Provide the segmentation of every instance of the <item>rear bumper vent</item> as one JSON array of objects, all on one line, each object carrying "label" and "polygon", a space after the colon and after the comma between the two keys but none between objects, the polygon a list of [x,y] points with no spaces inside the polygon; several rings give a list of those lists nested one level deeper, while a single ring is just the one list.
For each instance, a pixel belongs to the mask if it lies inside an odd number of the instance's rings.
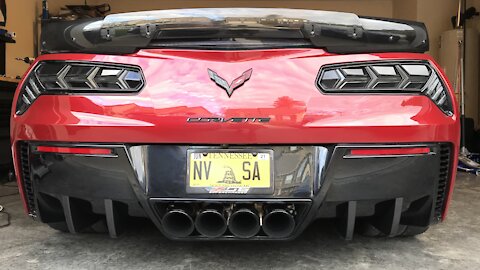
[{"label": "rear bumper vent", "polygon": [[438,187],[436,200],[435,205],[435,220],[441,220],[442,216],[445,206],[446,198],[449,187],[448,186],[450,176],[451,154],[451,144],[440,144],[440,165]]},{"label": "rear bumper vent", "polygon": [[33,185],[31,177],[30,169],[29,150],[29,145],[24,142],[19,142],[19,158],[20,164],[21,174],[26,201],[28,209],[28,214],[33,217],[37,217]]}]

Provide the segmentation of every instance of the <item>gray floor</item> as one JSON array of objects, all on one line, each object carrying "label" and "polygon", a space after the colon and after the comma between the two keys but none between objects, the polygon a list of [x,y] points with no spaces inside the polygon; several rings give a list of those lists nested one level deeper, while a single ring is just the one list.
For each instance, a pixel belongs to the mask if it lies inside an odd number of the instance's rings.
[{"label": "gray floor", "polygon": [[[130,228],[129,232],[118,239],[111,239],[106,235],[85,234],[73,235],[57,232],[42,224],[32,221],[24,215],[18,195],[0,197],[0,202],[12,216],[11,226],[0,229],[0,269],[134,269],[320,269],[480,269],[480,177],[462,174],[457,181],[456,189],[448,220],[444,223],[433,227],[426,233],[415,238],[405,239],[373,239],[357,236],[350,242],[343,241],[335,233],[331,226],[319,223],[312,226],[300,238],[293,242],[271,243],[220,243],[174,242],[167,240],[148,224],[138,224]],[[14,187],[0,187],[0,196],[16,192]]]}]

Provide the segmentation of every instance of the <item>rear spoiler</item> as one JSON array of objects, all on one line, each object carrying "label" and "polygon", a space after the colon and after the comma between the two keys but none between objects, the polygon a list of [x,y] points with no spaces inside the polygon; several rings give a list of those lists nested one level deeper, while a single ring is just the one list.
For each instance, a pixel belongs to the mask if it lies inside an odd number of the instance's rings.
[{"label": "rear spoiler", "polygon": [[360,17],[352,13],[291,9],[236,8],[216,9],[187,9],[152,11],[128,13],[110,15],[104,18],[84,19],[73,21],[47,20],[42,24],[41,47],[42,53],[65,53],[131,54],[146,48],[156,48],[159,42],[173,40],[177,43],[183,41],[233,38],[289,40],[305,40],[311,47],[324,49],[328,52],[340,54],[355,53],[400,52],[412,52],[423,53],[429,50],[429,42],[426,28],[423,23],[382,18]]}]

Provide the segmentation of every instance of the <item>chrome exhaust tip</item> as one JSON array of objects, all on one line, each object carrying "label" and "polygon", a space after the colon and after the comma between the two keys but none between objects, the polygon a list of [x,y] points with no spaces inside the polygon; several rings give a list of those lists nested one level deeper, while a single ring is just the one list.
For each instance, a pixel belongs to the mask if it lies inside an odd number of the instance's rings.
[{"label": "chrome exhaust tip", "polygon": [[235,236],[241,238],[250,238],[254,236],[259,232],[260,228],[260,219],[257,213],[250,209],[246,208],[242,208],[232,213],[229,219],[228,223],[230,232]]},{"label": "chrome exhaust tip", "polygon": [[172,236],[177,237],[186,237],[190,235],[194,230],[194,225],[192,217],[183,209],[174,209],[168,211],[163,217],[162,221],[163,227],[166,233]]},{"label": "chrome exhaust tip", "polygon": [[284,238],[289,236],[293,233],[296,223],[293,215],[283,209],[275,209],[267,213],[263,219],[263,231],[269,236],[273,238]]},{"label": "chrome exhaust tip", "polygon": [[201,211],[197,216],[195,222],[195,227],[199,233],[207,237],[211,238],[220,237],[226,232],[227,228],[227,221],[224,214],[221,213],[225,212],[222,209],[208,208]]}]

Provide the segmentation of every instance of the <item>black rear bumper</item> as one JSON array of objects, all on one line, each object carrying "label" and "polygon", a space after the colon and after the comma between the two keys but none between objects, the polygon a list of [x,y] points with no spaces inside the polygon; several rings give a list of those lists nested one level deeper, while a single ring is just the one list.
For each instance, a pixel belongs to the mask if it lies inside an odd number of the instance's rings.
[{"label": "black rear bumper", "polygon": [[[120,145],[88,144],[93,147],[113,148],[114,155],[109,157],[36,152],[36,146],[40,144],[21,142],[18,148],[22,173],[21,178],[30,215],[37,217],[43,222],[51,224],[65,223],[70,233],[80,232],[101,219],[105,219],[111,236],[117,236],[122,230],[122,221],[126,216],[147,217],[165,234],[161,220],[166,208],[172,205],[193,205],[196,210],[207,202],[228,206],[233,204],[254,205],[288,204],[296,208],[295,227],[292,234],[281,239],[291,239],[297,237],[313,220],[321,218],[332,218],[338,221],[340,232],[347,238],[351,238],[358,218],[371,220],[376,227],[387,235],[395,235],[401,225],[427,226],[440,220],[444,207],[451,166],[451,145],[440,143],[417,144],[431,148],[430,154],[380,157],[350,158],[348,154],[352,148],[386,147],[383,145],[272,146],[254,146],[263,149],[273,149],[275,158],[274,193],[267,195],[246,195],[192,194],[186,192],[186,151],[190,148],[200,148],[204,146],[150,145]],[[183,239],[209,239],[195,232]],[[258,234],[250,239],[270,239],[261,229]],[[236,239],[227,229],[226,234],[215,239]],[[231,148],[252,148],[244,145]],[[178,239],[167,233],[167,237]]]}]

